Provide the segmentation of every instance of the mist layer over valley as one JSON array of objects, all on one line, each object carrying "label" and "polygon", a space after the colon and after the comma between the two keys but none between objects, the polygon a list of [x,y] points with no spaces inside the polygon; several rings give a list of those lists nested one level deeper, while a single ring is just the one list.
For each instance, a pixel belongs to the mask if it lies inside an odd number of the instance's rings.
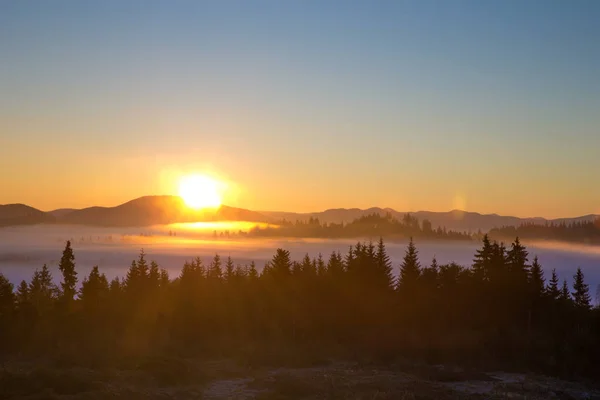
[{"label": "mist layer over valley", "polygon": [[[77,269],[81,280],[96,264],[109,279],[118,276],[123,277],[131,263],[143,248],[148,257],[169,271],[171,278],[177,277],[184,262],[200,256],[207,264],[216,252],[223,257],[231,256],[234,263],[243,265],[255,260],[259,272],[279,247],[289,250],[293,259],[300,260],[307,252],[311,258],[322,254],[326,259],[332,251],[338,251],[345,255],[349,246],[355,244],[359,239],[267,239],[235,236],[233,232],[246,231],[258,224],[248,222],[208,222],[204,223],[176,224],[137,228],[118,228],[59,225],[44,225],[9,227],[0,228],[0,272],[15,284],[24,279],[29,281],[35,269],[47,264],[57,282],[60,276],[57,267],[66,240],[71,240],[75,252]],[[555,242],[525,242],[528,248],[530,262],[536,254],[548,277],[552,269],[556,269],[558,276],[571,282],[577,268],[581,266],[593,295],[600,281],[600,247],[576,245]],[[427,266],[435,255],[439,264],[453,262],[470,267],[476,249],[481,245],[476,241],[422,241],[416,240],[420,263]],[[408,242],[407,240],[385,241],[396,275]],[[232,236],[221,235],[221,232],[231,232]],[[363,238],[375,240],[379,238]]]}]

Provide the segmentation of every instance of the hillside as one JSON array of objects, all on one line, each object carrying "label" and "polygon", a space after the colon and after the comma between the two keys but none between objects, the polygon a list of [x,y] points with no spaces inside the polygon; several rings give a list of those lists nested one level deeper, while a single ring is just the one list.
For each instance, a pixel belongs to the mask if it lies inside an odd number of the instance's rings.
[{"label": "hillside", "polygon": [[[457,231],[470,231],[475,232],[479,230],[486,232],[493,228],[497,228],[505,226],[518,226],[523,223],[532,223],[543,224],[547,222],[556,222],[591,221],[599,216],[591,214],[579,217],[555,219],[547,219],[539,217],[533,218],[522,218],[511,216],[503,216],[496,214],[483,214],[458,210],[453,210],[446,212],[434,212],[428,211],[408,212],[413,216],[421,220],[428,219],[436,229],[438,226]],[[260,213],[278,220],[285,219],[293,222],[297,220],[306,221],[312,218],[318,218],[321,222],[334,223],[348,223],[360,217],[371,214],[384,215],[388,213],[400,220],[407,212],[401,212],[388,208],[373,207],[366,209],[353,208],[349,209],[330,209],[320,212],[309,213],[275,212],[264,211]]]},{"label": "hillside", "polygon": [[266,222],[269,218],[253,211],[225,206],[221,206],[216,210],[195,210],[188,207],[179,196],[145,196],[114,207],[92,207],[70,212],[57,219],[58,223],[103,226],[144,226],[186,222],[218,221],[229,221],[240,220],[254,222]]},{"label": "hillside", "polygon": [[[145,226],[184,222],[223,221],[276,222],[284,219],[293,222],[297,220],[307,221],[311,218],[318,218],[321,222],[334,223],[349,223],[360,217],[371,214],[384,215],[388,213],[397,219],[402,219],[406,213],[389,208],[374,207],[366,209],[350,208],[329,209],[321,212],[305,213],[263,211],[259,212],[223,205],[215,210],[195,210],[188,207],[179,196],[144,196],[114,207],[91,207],[83,209],[61,209],[45,212],[23,204],[0,205],[0,226],[49,223],[107,226]],[[458,210],[445,212],[418,211],[409,213],[420,220],[428,219],[434,228],[441,227],[460,232],[475,232],[479,230],[487,232],[495,228],[518,226],[524,223],[544,224],[547,222],[562,223],[594,221],[599,216],[593,214],[571,218],[549,219],[539,218],[523,218],[493,214],[483,214]]]},{"label": "hillside", "polygon": [[48,213],[57,218],[60,218],[65,216],[75,211],[77,211],[77,209],[69,208],[60,208],[62,209],[51,210],[53,211],[48,211]]},{"label": "hillside", "polygon": [[54,222],[54,216],[29,206],[22,204],[8,204],[6,205],[0,205],[0,226],[26,225],[43,223]]}]

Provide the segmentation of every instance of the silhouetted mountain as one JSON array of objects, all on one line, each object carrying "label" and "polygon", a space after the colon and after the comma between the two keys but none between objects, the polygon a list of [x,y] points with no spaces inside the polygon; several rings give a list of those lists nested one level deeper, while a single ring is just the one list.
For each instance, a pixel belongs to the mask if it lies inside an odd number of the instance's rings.
[{"label": "silhouetted mountain", "polygon": [[22,204],[0,205],[0,226],[45,223],[75,224],[105,226],[144,226],[184,222],[221,221],[276,222],[284,219],[291,222],[300,221],[306,222],[317,217],[321,223],[349,223],[359,218],[373,214],[384,215],[389,214],[400,221],[407,213],[421,221],[429,220],[434,228],[441,227],[460,232],[476,232],[480,230],[485,233],[494,228],[517,226],[526,223],[545,224],[546,222],[563,223],[594,221],[598,216],[593,214],[571,218],[550,219],[540,218],[523,218],[454,210],[447,212],[438,212],[422,211],[406,213],[387,208],[374,207],[366,209],[350,208],[351,209],[340,208],[311,213],[275,212],[267,211],[259,212],[223,205],[215,210],[196,210],[189,208],[179,196],[145,196],[114,207],[93,207],[82,209],[59,209],[48,212],[44,212]]},{"label": "silhouetted mountain", "polygon": [[47,212],[57,218],[60,218],[66,216],[66,215],[75,211],[79,211],[77,209],[69,208],[60,208],[62,209],[58,209]]},{"label": "silhouetted mountain", "polygon": [[54,222],[55,218],[49,214],[29,206],[22,204],[9,204],[5,205],[0,205],[0,226],[26,225],[44,223]]},{"label": "silhouetted mountain", "polygon": [[215,210],[206,209],[196,210],[187,206],[181,197],[175,196],[145,196],[114,207],[92,207],[73,211],[56,220],[60,223],[105,226],[144,226],[187,222],[218,221],[237,221],[266,222],[269,218],[261,214],[248,210],[230,207],[224,205]]},{"label": "silhouetted mountain", "polygon": [[441,227],[457,231],[470,231],[475,232],[479,230],[486,232],[493,228],[497,228],[505,226],[517,226],[523,223],[533,223],[542,224],[547,221],[552,222],[592,221],[598,216],[590,215],[572,218],[548,219],[539,217],[533,218],[522,218],[511,216],[503,216],[496,214],[483,214],[458,210],[454,210],[447,212],[432,212],[428,211],[408,212],[401,212],[388,208],[373,207],[368,209],[353,208],[349,209],[329,209],[322,212],[306,213],[280,212],[260,212],[277,220],[297,221],[307,221],[311,218],[318,218],[320,222],[335,223],[349,223],[358,218],[375,213],[380,215],[391,214],[394,218],[401,219],[405,214],[409,214],[422,221],[428,219],[434,228]]}]

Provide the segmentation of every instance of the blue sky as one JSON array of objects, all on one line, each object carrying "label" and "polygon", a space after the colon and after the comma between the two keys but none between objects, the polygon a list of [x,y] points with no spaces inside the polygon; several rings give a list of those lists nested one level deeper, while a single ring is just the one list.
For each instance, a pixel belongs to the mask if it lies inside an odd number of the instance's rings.
[{"label": "blue sky", "polygon": [[600,212],[600,186],[594,184],[600,165],[600,116],[600,3],[593,1],[479,1],[101,1],[5,1],[0,4],[0,161],[0,203],[24,202],[43,209],[94,204],[115,204],[141,195],[172,192],[174,175],[207,170],[232,184],[228,203],[251,208],[309,211],[332,207],[385,206],[403,210],[466,208],[475,211],[522,215],[562,216]]}]

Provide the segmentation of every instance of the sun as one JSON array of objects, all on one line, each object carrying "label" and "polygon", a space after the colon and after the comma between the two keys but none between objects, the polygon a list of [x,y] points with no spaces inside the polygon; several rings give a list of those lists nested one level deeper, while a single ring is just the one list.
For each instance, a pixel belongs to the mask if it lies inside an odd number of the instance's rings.
[{"label": "sun", "polygon": [[221,204],[221,196],[219,192],[219,185],[217,181],[204,175],[191,175],[181,178],[179,185],[179,194],[188,206],[195,209],[210,208],[218,208]]}]

